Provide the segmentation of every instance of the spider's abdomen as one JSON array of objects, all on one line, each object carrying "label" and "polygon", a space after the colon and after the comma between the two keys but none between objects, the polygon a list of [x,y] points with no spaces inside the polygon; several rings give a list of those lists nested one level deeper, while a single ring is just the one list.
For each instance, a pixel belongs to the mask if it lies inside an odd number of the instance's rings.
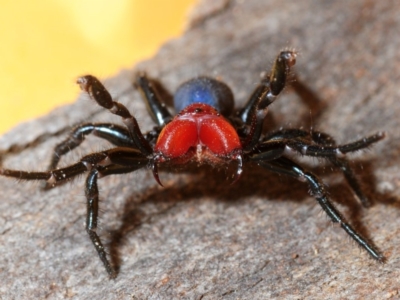
[{"label": "spider's abdomen", "polygon": [[179,87],[174,96],[174,104],[176,112],[180,112],[188,106],[195,103],[203,103],[211,106],[223,115],[225,116],[229,116],[233,110],[234,104],[233,94],[230,88],[225,83],[208,77],[198,77],[185,82],[181,85]]},{"label": "spider's abdomen", "polygon": [[172,159],[182,157],[190,150],[196,149],[198,155],[203,150],[210,151],[216,156],[227,156],[234,151],[241,148],[240,140],[236,131],[231,124],[212,107],[206,104],[200,103],[196,103],[190,105],[183,110],[168,124],[164,127],[159,136],[154,150],[166,158]]}]

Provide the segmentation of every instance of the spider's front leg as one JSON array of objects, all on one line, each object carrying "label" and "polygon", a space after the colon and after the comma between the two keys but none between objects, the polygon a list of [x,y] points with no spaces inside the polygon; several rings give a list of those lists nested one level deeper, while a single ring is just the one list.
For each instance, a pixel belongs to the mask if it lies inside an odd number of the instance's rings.
[{"label": "spider's front leg", "polygon": [[78,78],[77,82],[80,86],[82,90],[86,91],[92,99],[96,101],[99,105],[107,109],[112,113],[121,117],[123,122],[126,126],[128,130],[130,135],[134,142],[137,148],[145,155],[149,155],[153,153],[153,149],[142,133],[140,129],[137,121],[135,117],[131,115],[127,108],[122,104],[113,100],[110,94],[96,77],[88,75]]},{"label": "spider's front leg", "polygon": [[[47,169],[49,171],[54,170],[57,166],[62,156],[79,146],[84,140],[87,135],[92,134],[109,142],[116,146],[137,148],[140,147],[147,149],[147,146],[140,143],[136,145],[132,137],[130,131],[117,125],[109,123],[85,123],[77,126],[72,130],[67,138],[55,146],[50,163]],[[136,79],[135,85],[141,92],[149,112],[154,121],[161,127],[171,121],[172,117],[158,95],[153,85],[153,82],[143,73],[139,73]],[[99,105],[110,107],[110,101],[111,97],[104,87],[95,77],[89,75],[78,79],[78,82],[85,91],[90,91],[89,94]],[[152,140],[154,137],[149,134],[143,138],[148,141]],[[136,135],[141,133],[136,131],[139,127],[135,127],[133,131]],[[117,102],[112,102],[113,105]]]},{"label": "spider's front leg", "polygon": [[281,93],[285,86],[291,67],[295,65],[296,61],[296,52],[287,50],[288,51],[281,51],[275,61],[269,76],[264,77],[259,85],[258,85],[245,106],[238,114],[239,118],[249,127],[249,131],[243,143],[243,147],[245,151],[250,151],[258,142],[261,136],[263,123],[267,113],[268,106],[274,102],[277,96]]}]

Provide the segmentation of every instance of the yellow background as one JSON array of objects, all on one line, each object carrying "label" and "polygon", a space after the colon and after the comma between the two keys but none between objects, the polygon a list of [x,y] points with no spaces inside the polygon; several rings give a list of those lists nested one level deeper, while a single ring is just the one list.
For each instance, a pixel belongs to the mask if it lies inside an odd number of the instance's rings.
[{"label": "yellow background", "polygon": [[23,1],[0,0],[1,5],[0,16],[0,135],[20,122],[44,114],[56,106],[74,101],[80,89],[73,83],[79,75],[90,73],[102,78],[111,76],[123,68],[128,68],[141,59],[151,57],[162,43],[171,37],[180,35],[183,31],[187,13],[196,1],[192,0],[58,0]]}]

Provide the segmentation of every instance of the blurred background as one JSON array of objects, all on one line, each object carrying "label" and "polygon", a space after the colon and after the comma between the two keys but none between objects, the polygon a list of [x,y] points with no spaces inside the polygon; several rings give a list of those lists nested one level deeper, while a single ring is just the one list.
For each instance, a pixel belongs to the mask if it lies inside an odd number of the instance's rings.
[{"label": "blurred background", "polygon": [[159,46],[170,38],[183,34],[187,14],[197,0],[174,0],[170,1],[160,0],[73,0],[69,1],[61,0],[19,1],[1,0],[2,6],[0,12],[0,135],[4,133],[20,122],[46,114],[54,107],[73,102],[79,93],[79,89],[75,82],[77,77],[87,73],[94,74],[100,78],[111,77],[123,68],[129,68],[139,61],[155,54]]}]

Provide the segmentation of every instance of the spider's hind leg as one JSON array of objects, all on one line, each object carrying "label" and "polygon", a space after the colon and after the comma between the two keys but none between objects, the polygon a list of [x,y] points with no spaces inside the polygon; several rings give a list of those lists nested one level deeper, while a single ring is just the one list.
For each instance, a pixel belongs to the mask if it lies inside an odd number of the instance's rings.
[{"label": "spider's hind leg", "polygon": [[113,278],[116,276],[116,272],[109,261],[104,247],[97,233],[97,224],[99,204],[99,193],[97,183],[98,178],[104,177],[109,175],[127,173],[134,171],[147,166],[149,161],[138,149],[122,147],[117,147],[106,151],[90,154],[84,157],[78,162],[67,167],[45,172],[35,172],[23,171],[0,168],[0,175],[21,180],[44,180],[50,185],[55,185],[61,182],[70,180],[75,177],[89,171],[86,181],[85,188],[85,192],[87,200],[87,207],[86,230],[108,274]]},{"label": "spider's hind leg", "polygon": [[312,172],[308,172],[292,161],[284,157],[281,157],[272,161],[265,161],[261,160],[257,161],[257,164],[265,168],[274,172],[291,176],[301,181],[307,181],[309,185],[311,194],[312,194],[325,212],[331,219],[335,223],[339,223],[349,236],[354,240],[375,259],[381,262],[385,260],[384,256],[369,242],[356,231],[344,218],[331,202],[328,196],[324,186]]}]

